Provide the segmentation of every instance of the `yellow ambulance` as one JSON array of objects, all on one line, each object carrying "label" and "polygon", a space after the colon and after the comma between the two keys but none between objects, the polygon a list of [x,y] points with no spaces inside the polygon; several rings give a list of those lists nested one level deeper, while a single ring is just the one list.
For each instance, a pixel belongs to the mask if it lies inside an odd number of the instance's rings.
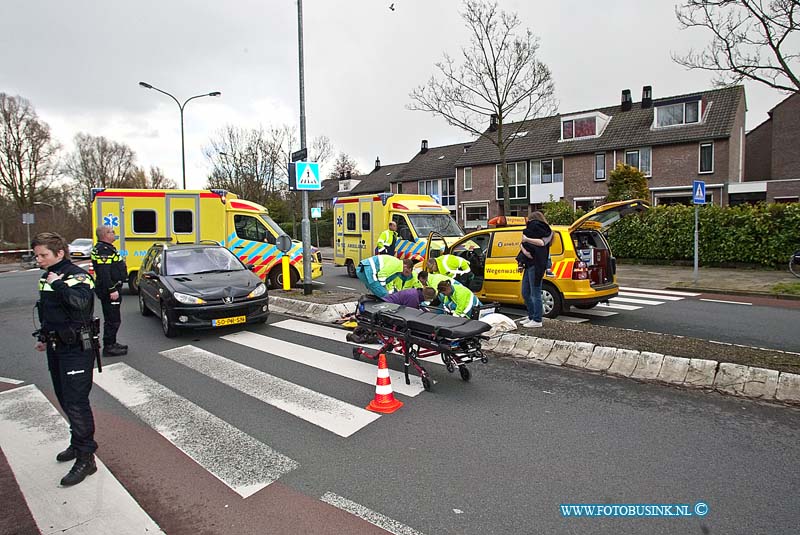
[{"label": "yellow ambulance", "polygon": [[[285,254],[290,258],[290,282],[293,287],[303,278],[302,243],[294,241],[290,250],[284,253],[277,249],[277,237],[286,234],[269,216],[266,208],[256,203],[240,199],[236,194],[219,189],[203,190],[183,190],[117,189],[95,188],[92,192],[92,224],[94,229],[101,224],[113,227],[117,236],[116,247],[126,261],[129,275],[128,284],[132,293],[137,293],[136,277],[147,250],[154,242],[181,243],[196,243],[209,240],[222,244],[238,256],[245,265],[254,265],[253,271],[274,288],[283,287],[281,260]],[[317,249],[312,248],[312,279],[322,276],[321,255]]]},{"label": "yellow ambulance", "polygon": [[420,261],[427,253],[427,238],[431,231],[442,236],[447,245],[452,244],[465,234],[452,218],[448,209],[442,206],[428,195],[382,193],[368,195],[335,198],[333,203],[334,219],[334,265],[347,267],[348,274],[352,277],[356,277],[355,268],[361,260],[373,256],[380,233],[387,229],[390,221],[396,222],[399,237],[394,254],[400,258],[411,258]]}]

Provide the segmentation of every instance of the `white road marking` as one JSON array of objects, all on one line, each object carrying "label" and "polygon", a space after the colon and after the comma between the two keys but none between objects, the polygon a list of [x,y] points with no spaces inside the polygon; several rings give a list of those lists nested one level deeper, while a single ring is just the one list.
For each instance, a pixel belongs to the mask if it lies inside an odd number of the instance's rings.
[{"label": "white road marking", "polygon": [[558,320],[567,322],[572,323],[581,323],[589,321],[587,318],[582,318],[574,317],[570,316],[560,315],[557,318]]},{"label": "white road marking", "polygon": [[21,380],[17,380],[9,378],[4,377],[0,377],[0,382],[11,384],[21,384],[25,382]]},{"label": "white road marking", "polygon": [[628,303],[646,305],[659,305],[665,303],[662,301],[653,301],[640,299],[636,299],[623,297],[617,297],[610,299],[610,303]]},{"label": "white road marking", "polygon": [[627,291],[642,292],[659,294],[672,295],[686,297],[694,297],[702,294],[696,293],[689,292],[668,290],[652,289],[639,288],[627,287],[620,287],[619,289],[623,291]]},{"label": "white road marking", "polygon": [[700,301],[712,302],[728,304],[744,305],[748,306],[752,306],[752,303],[746,302],[730,301],[726,300],[706,299],[701,298]]},{"label": "white road marking", "polygon": [[676,301],[683,300],[683,297],[668,295],[655,295],[643,293],[623,291],[620,291],[618,295],[622,297],[647,298],[655,298],[660,299],[666,301]]},{"label": "white road marking", "polygon": [[79,485],[65,489],[56,484],[70,468],[70,463],[55,463],[55,455],[69,443],[69,425],[35,385],[27,386],[0,393],[0,444],[30,511],[41,533],[65,533],[86,535],[99,533],[128,534],[163,533],[159,527],[138,504],[98,458],[96,462],[98,471]]},{"label": "white road marking", "polygon": [[356,291],[358,290],[353,288],[342,286],[337,286],[337,288],[339,288],[352,291]]},{"label": "white road marking", "polygon": [[619,314],[618,312],[614,312],[606,310],[598,310],[595,308],[590,309],[574,309],[573,312],[576,313],[588,315],[592,316],[605,317],[613,316]]},{"label": "white road marking", "polygon": [[162,355],[257,399],[343,437],[347,437],[379,418],[378,414],[350,404],[241,364],[194,346],[189,345],[161,352]]},{"label": "white road marking", "polygon": [[123,363],[117,363],[104,367],[103,373],[95,375],[95,383],[200,465],[245,499],[275,481],[282,475],[299,467],[298,463],[243,432],[134,369]]},{"label": "white road marking", "polygon": [[635,310],[641,309],[643,307],[628,305],[626,305],[619,303],[608,302],[610,303],[599,303],[596,308],[609,309],[613,309],[630,311]]},{"label": "white road marking", "polygon": [[[225,340],[256,349],[260,351],[364,383],[375,385],[377,378],[377,372],[374,364],[358,361],[350,357],[345,357],[254,333],[243,331],[220,337]],[[406,386],[403,373],[389,369],[389,373],[394,392],[413,397],[422,392],[423,388],[420,380],[415,380],[413,384]]]},{"label": "white road marking", "polygon": [[422,533],[410,527],[369,509],[357,503],[330,492],[326,492],[320,499],[324,502],[356,516],[386,531],[395,535],[423,535]]}]

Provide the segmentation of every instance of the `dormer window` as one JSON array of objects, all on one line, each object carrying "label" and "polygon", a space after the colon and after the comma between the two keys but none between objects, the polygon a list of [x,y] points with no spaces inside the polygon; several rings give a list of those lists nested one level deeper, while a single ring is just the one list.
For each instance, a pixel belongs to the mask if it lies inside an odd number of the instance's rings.
[{"label": "dormer window", "polygon": [[583,114],[576,116],[563,117],[561,124],[562,135],[561,140],[563,141],[575,139],[591,138],[600,136],[611,118],[599,112],[594,112],[589,114]]},{"label": "dormer window", "polygon": [[697,98],[691,100],[661,104],[655,107],[655,111],[654,126],[657,128],[698,123],[701,119],[701,100]]},{"label": "dormer window", "polygon": [[512,139],[520,137],[524,137],[527,136],[528,132],[529,131],[519,131],[514,133],[509,137]]}]

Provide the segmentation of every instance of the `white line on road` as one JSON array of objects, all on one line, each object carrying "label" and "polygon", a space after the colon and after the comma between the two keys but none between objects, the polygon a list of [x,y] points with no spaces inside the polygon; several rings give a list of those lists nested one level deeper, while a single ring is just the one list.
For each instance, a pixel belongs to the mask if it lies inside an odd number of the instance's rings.
[{"label": "white line on road", "polygon": [[423,535],[422,533],[410,527],[385,516],[357,503],[330,492],[326,492],[320,499],[324,502],[356,516],[386,531],[395,535]]},{"label": "white line on road", "polygon": [[158,526],[130,495],[100,460],[96,459],[98,471],[79,485],[66,489],[56,484],[71,466],[67,463],[55,463],[55,456],[69,441],[69,428],[65,420],[35,385],[27,386],[0,393],[0,445],[33,517],[41,533],[94,534],[98,533],[121,534],[163,533]]},{"label": "white line on road", "polygon": [[[256,349],[260,351],[364,383],[376,385],[377,371],[375,365],[330,353],[246,331],[243,331],[220,337],[225,340]],[[413,397],[422,392],[423,388],[420,379],[415,377],[414,383],[406,386],[403,373],[389,369],[389,373],[394,392]]]},{"label": "white line on road", "polygon": [[678,291],[666,290],[652,289],[625,287],[618,288],[623,291],[630,291],[652,293],[659,294],[672,295],[686,297],[694,297],[702,294],[697,293]]},{"label": "white line on road", "polygon": [[746,302],[730,301],[726,300],[706,299],[701,298],[700,301],[712,302],[728,304],[744,305],[748,306],[752,306],[752,303]]},{"label": "white line on road", "polygon": [[596,308],[609,309],[613,309],[629,311],[637,310],[643,307],[628,305],[620,304],[612,302],[607,303],[599,303]]},{"label": "white line on road", "polygon": [[94,382],[200,465],[245,499],[275,481],[282,475],[299,467],[298,463],[243,432],[122,362],[104,367],[103,374],[95,374]]},{"label": "white line on road", "polygon": [[665,303],[662,301],[654,301],[639,299],[635,299],[623,297],[617,297],[610,299],[610,303],[628,303],[646,305],[659,305]]},{"label": "white line on road", "polygon": [[21,384],[25,382],[23,381],[4,377],[0,377],[0,382],[11,384]]},{"label": "white line on road", "polygon": [[337,288],[339,288],[352,291],[356,291],[358,290],[353,288],[342,286],[337,286]]},{"label": "white line on road", "polygon": [[347,437],[379,418],[377,414],[326,395],[241,364],[194,346],[189,345],[161,352],[165,356],[237,390],[343,437]]},{"label": "white line on road", "polygon": [[582,318],[574,317],[570,316],[560,315],[557,318],[558,320],[567,322],[572,323],[581,323],[589,321],[587,318]]},{"label": "white line on road", "polygon": [[634,292],[620,291],[618,295],[622,297],[636,297],[651,298],[655,298],[667,301],[679,301],[684,299],[683,297],[667,295],[655,295],[643,293]]},{"label": "white line on road", "polygon": [[606,310],[598,310],[595,308],[592,309],[579,309],[573,310],[573,312],[592,316],[605,317],[614,316],[620,313]]}]

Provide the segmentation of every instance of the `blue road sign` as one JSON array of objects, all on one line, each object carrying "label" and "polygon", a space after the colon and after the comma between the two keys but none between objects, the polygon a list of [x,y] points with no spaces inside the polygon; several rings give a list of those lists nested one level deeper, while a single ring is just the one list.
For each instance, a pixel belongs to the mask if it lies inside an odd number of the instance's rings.
[{"label": "blue road sign", "polygon": [[322,188],[319,171],[319,164],[315,162],[296,162],[296,186],[297,190],[319,190]]},{"label": "blue road sign", "polygon": [[696,180],[693,183],[693,204],[706,204],[706,186],[704,181]]},{"label": "blue road sign", "polygon": [[320,207],[313,207],[309,210],[311,210],[311,216],[313,219],[317,219],[321,218],[321,213],[322,211]]}]

